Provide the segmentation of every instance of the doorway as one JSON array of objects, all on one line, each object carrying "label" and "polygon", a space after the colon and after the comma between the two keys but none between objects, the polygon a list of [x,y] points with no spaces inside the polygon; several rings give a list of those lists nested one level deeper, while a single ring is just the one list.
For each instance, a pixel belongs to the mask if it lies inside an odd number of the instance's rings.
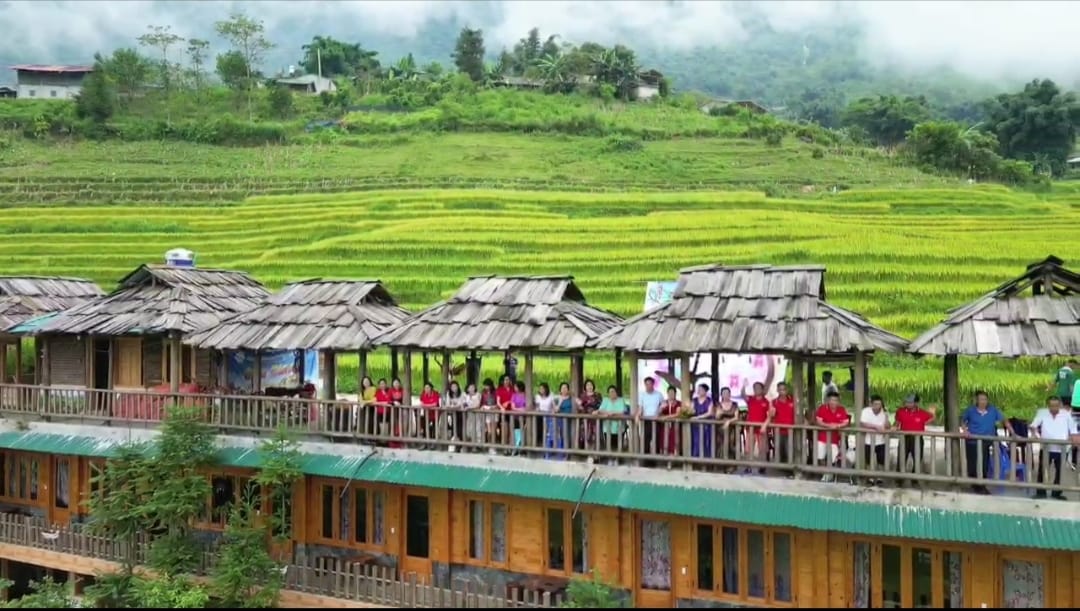
[{"label": "doorway", "polygon": [[110,387],[110,371],[112,363],[111,356],[110,340],[95,339],[93,342],[93,373],[92,388],[99,390],[108,390]]},{"label": "doorway", "polygon": [[635,606],[641,608],[670,608],[674,606],[672,553],[671,536],[671,523],[666,520],[641,517],[636,522],[636,571]]},{"label": "doorway", "polygon": [[65,526],[70,523],[72,481],[73,469],[72,458],[65,456],[53,456],[52,461],[52,493],[50,501],[52,511],[51,522]]},{"label": "doorway", "polygon": [[417,494],[406,494],[405,505],[405,549],[401,569],[403,579],[411,573],[415,573],[418,580],[427,583],[430,578],[432,569],[431,554],[430,502],[429,496]]}]

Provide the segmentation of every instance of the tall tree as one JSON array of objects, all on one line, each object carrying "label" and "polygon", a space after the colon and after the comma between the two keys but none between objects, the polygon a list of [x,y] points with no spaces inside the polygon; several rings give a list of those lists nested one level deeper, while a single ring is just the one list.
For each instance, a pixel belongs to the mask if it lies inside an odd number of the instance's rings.
[{"label": "tall tree", "polygon": [[187,53],[195,89],[197,94],[201,92],[203,86],[205,67],[209,45],[209,41],[194,38],[188,40]]},{"label": "tall tree", "polygon": [[485,71],[484,56],[485,52],[483,34],[482,30],[477,29],[463,28],[458,36],[453,54],[455,64],[459,71],[467,75],[474,82],[481,82],[485,77]]},{"label": "tall tree", "polygon": [[89,119],[97,123],[103,123],[109,119],[115,111],[116,102],[114,89],[109,76],[105,69],[103,63],[100,59],[94,63],[94,70],[84,79],[82,87],[75,101],[76,112],[79,117]]},{"label": "tall tree", "polygon": [[169,49],[185,40],[184,38],[172,32],[170,26],[152,26],[148,26],[149,32],[137,38],[140,45],[157,49],[161,56],[159,69],[162,86],[167,95],[170,87],[172,68],[168,55]]},{"label": "tall tree", "polygon": [[236,53],[243,58],[246,69],[246,84],[249,120],[253,119],[252,93],[255,86],[254,72],[265,56],[266,52],[273,48],[273,44],[266,38],[264,25],[261,21],[250,18],[241,13],[234,13],[226,20],[215,22],[215,29],[218,34],[229,41]]},{"label": "tall tree", "polygon": [[1055,176],[1064,172],[1066,159],[1075,145],[1080,118],[1080,105],[1075,94],[1063,92],[1052,80],[1032,80],[1021,92],[1001,95],[988,102],[987,126],[997,137],[1002,153],[1005,157],[1030,161],[1046,166]]},{"label": "tall tree", "polygon": [[105,72],[111,77],[117,88],[121,106],[126,105],[136,93],[145,86],[151,69],[150,63],[134,49],[128,48],[122,48],[114,51],[107,59],[95,54],[95,61],[103,66]]},{"label": "tall tree", "polygon": [[321,65],[321,74],[326,77],[347,76],[354,76],[363,71],[370,71],[378,68],[377,52],[367,50],[357,43],[349,44],[329,37],[315,36],[310,43],[306,44],[301,47],[304,54],[299,63],[308,74],[318,74]]},{"label": "tall tree", "polygon": [[890,146],[902,143],[906,135],[915,125],[929,119],[931,113],[926,98],[920,97],[877,96],[859,99],[848,106],[841,115],[841,122],[846,127],[854,127],[862,131],[876,144]]}]

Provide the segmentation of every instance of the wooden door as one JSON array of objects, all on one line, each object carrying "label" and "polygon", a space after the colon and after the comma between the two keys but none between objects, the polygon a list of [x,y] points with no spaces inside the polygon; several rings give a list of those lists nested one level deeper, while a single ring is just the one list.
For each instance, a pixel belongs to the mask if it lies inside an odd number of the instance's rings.
[{"label": "wooden door", "polygon": [[672,525],[670,521],[652,516],[640,516],[636,518],[635,531],[635,606],[639,608],[674,608],[674,569],[672,560]]},{"label": "wooden door", "polygon": [[52,524],[66,526],[70,524],[71,514],[74,505],[78,499],[77,486],[76,488],[77,463],[72,457],[64,456],[53,456],[48,462],[50,466],[48,478],[49,484],[47,488],[48,493],[49,519]]},{"label": "wooden door", "polygon": [[415,573],[418,581],[429,582],[432,574],[432,500],[430,495],[406,489],[403,493],[403,550],[400,570],[402,577],[407,579],[410,573]]},{"label": "wooden door", "polygon": [[143,389],[142,352],[142,338],[116,338],[114,346],[114,358],[115,366],[112,378],[113,389]]}]

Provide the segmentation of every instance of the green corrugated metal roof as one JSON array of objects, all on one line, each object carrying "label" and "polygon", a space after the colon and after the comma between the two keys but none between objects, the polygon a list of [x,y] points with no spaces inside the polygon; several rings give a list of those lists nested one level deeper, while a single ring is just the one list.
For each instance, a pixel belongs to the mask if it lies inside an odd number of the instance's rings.
[{"label": "green corrugated metal roof", "polygon": [[[814,530],[829,530],[859,535],[898,537],[926,540],[1080,551],[1080,510],[1075,520],[1059,518],[1033,518],[1002,514],[957,511],[755,491],[721,490],[595,478],[581,497],[586,478],[411,461],[375,456],[336,456],[324,454],[305,454],[304,473],[312,475],[374,482],[518,496],[566,502],[615,507],[709,519]],[[0,432],[0,447],[17,450],[108,458],[118,442],[87,437],[31,432]],[[223,465],[256,468],[260,465],[259,449],[223,448],[217,457]]]},{"label": "green corrugated metal roof", "polygon": [[59,311],[42,315],[28,319],[8,329],[7,332],[18,335],[32,333],[36,331],[54,318],[59,315]]}]

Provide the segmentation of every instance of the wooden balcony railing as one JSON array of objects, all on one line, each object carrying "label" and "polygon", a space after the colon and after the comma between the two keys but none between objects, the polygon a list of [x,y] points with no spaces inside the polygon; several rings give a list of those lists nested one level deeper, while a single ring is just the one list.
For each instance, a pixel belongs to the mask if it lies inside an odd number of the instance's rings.
[{"label": "wooden balcony railing", "polygon": [[[226,434],[267,433],[284,426],[306,434],[343,442],[351,441],[397,448],[518,455],[550,460],[577,460],[706,471],[821,478],[846,484],[916,483],[922,486],[954,486],[983,493],[1061,495],[1080,492],[1078,473],[1069,463],[1075,441],[1045,442],[1037,438],[1007,436],[983,437],[936,431],[918,433],[869,431],[854,426],[833,432],[814,425],[771,425],[764,433],[759,425],[735,420],[726,421],[670,418],[636,420],[622,415],[511,412],[420,407],[363,405],[354,402],[207,394],[179,394],[84,390],[21,385],[0,385],[0,411],[10,416],[61,422],[102,423],[154,427],[168,405],[204,409],[206,422]],[[1038,483],[1040,468],[1046,477]]]},{"label": "wooden balcony railing", "polygon": [[[391,607],[436,608],[526,608],[559,607],[565,595],[511,587],[485,587],[473,581],[458,580],[450,585],[438,585],[433,577],[413,574],[401,575],[391,568],[351,563],[346,560],[327,561],[322,558],[280,565],[286,590]],[[127,547],[115,539],[89,534],[83,525],[75,524],[68,527],[48,526],[43,519],[0,512],[0,543],[45,550],[120,563],[126,558]],[[197,575],[206,575],[213,567],[218,555],[211,545],[203,550]],[[150,536],[141,536],[132,550],[137,565],[145,565],[150,540]]]}]

